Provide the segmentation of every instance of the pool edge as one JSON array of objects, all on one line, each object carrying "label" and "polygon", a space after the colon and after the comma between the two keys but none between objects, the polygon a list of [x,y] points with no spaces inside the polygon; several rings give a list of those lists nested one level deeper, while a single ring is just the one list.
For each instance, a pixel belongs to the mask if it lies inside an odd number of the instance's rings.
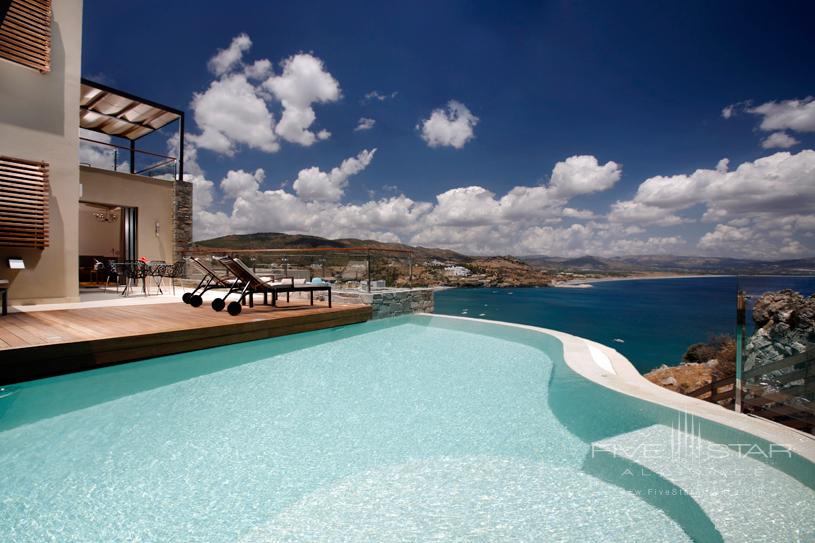
[{"label": "pool edge", "polygon": [[[535,326],[477,318],[426,313],[418,313],[427,317],[470,321],[524,329],[550,335],[562,343],[565,362],[571,369],[582,377],[614,391],[645,401],[700,417],[749,434],[776,444],[783,445],[815,465],[815,438],[793,429],[768,420],[733,412],[719,405],[668,390],[645,379],[627,358],[614,349],[597,342],[556,330]],[[614,373],[609,373],[596,363],[589,350],[590,344],[609,357]]]}]

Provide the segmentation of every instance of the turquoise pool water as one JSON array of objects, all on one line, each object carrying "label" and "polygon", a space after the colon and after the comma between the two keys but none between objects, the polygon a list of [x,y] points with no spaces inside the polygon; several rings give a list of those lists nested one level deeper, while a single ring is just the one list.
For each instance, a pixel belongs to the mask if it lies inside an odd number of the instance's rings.
[{"label": "turquoise pool water", "polygon": [[[441,317],[409,317],[195,352],[6,387],[0,407],[0,541],[32,541],[480,541],[811,541],[815,530],[815,476],[811,464],[791,454],[771,454],[771,444],[706,421],[692,421],[673,411],[615,393],[574,374],[564,363],[560,341],[546,334],[483,322],[462,321]],[[735,447],[746,443],[763,451],[768,458]]]}]

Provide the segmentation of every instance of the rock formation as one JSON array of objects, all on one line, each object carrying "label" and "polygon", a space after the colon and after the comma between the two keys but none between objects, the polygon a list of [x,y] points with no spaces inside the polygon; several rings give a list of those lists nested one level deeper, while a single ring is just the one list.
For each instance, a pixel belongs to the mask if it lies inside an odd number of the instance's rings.
[{"label": "rock formation", "polygon": [[798,293],[788,289],[777,292],[770,292],[761,296],[754,305],[752,316],[757,329],[746,345],[745,354],[745,371],[804,351],[815,346],[815,296],[805,297]]}]

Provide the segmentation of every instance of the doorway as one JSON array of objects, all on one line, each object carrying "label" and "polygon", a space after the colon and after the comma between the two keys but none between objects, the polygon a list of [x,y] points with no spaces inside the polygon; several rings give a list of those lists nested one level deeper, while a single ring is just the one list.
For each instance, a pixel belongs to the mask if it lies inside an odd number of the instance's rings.
[{"label": "doorway", "polygon": [[79,275],[80,291],[98,288],[106,284],[109,274],[104,266],[110,266],[112,262],[132,261],[137,259],[138,208],[89,202],[79,202]]}]

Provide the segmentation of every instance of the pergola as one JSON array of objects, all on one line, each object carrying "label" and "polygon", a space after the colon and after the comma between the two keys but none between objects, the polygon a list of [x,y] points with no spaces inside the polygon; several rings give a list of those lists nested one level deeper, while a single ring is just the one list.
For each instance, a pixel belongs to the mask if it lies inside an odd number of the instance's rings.
[{"label": "pergola", "polygon": [[[80,127],[89,130],[129,140],[130,163],[130,173],[137,173],[135,167],[136,141],[175,121],[179,121],[179,150],[177,174],[178,179],[183,179],[184,169],[184,112],[107,86],[82,77],[80,100]],[[176,158],[143,151],[138,152],[166,158]]]}]

